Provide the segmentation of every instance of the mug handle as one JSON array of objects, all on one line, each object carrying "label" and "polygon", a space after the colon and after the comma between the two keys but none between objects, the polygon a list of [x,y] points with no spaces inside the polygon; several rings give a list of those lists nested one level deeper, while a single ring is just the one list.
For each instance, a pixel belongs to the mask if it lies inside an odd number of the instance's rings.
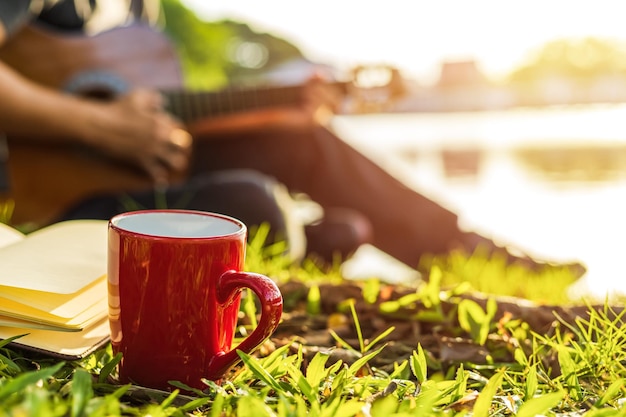
[{"label": "mug handle", "polygon": [[260,274],[248,272],[227,271],[218,279],[217,292],[217,301],[221,304],[227,304],[232,302],[238,291],[244,288],[250,288],[258,298],[261,304],[261,315],[258,324],[251,334],[246,338],[233,350],[220,353],[209,362],[207,373],[207,379],[214,380],[218,379],[232,366],[240,360],[237,350],[250,353],[260,345],[274,332],[278,325],[282,314],[283,299],[278,287],[270,278]]}]

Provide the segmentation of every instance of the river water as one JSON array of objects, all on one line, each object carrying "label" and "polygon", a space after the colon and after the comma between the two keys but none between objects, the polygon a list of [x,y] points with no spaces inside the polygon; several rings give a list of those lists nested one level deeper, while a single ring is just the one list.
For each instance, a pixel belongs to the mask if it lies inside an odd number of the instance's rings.
[{"label": "river water", "polygon": [[581,260],[589,271],[573,291],[590,292],[597,296],[626,293],[626,195],[626,104],[517,109],[487,112],[375,114],[336,117],[333,126],[340,136],[417,190],[459,213],[465,226],[491,236],[502,243],[513,245],[537,257],[559,261]]}]

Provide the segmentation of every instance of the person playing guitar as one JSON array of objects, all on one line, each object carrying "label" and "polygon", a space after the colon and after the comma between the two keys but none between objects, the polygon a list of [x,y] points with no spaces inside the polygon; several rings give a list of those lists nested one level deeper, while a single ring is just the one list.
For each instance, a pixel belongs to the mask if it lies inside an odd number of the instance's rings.
[{"label": "person playing guitar", "polygon": [[[122,209],[115,204],[105,203],[100,194],[124,192],[142,202],[156,187],[176,190],[184,195],[187,187],[199,179],[233,170],[260,173],[264,179],[277,180],[291,192],[305,193],[322,207],[326,217],[339,212],[337,224],[348,225],[348,232],[341,234],[332,229],[322,235],[322,241],[331,248],[339,248],[346,242],[369,242],[408,265],[416,267],[424,254],[444,254],[455,249],[473,251],[479,244],[505,254],[511,262],[522,262],[531,268],[548,267],[546,263],[511,254],[488,238],[460,228],[456,214],[404,184],[336,136],[320,119],[320,109],[333,110],[337,102],[336,90],[314,78],[302,88],[297,103],[286,103],[206,117],[176,118],[158,89],[180,86],[174,54],[167,52],[168,45],[155,37],[143,43],[139,40],[115,41],[115,29],[107,35],[97,23],[105,7],[122,11],[114,26],[127,27],[130,19],[155,22],[159,4],[147,1],[119,0],[51,0],[45,1],[15,0],[0,2],[0,90],[4,96],[0,103],[0,129],[9,139],[9,175],[12,184],[26,184],[13,187],[16,204],[15,216],[23,220],[30,220],[27,215],[20,218],[20,199],[26,200],[36,194],[42,196],[35,206],[43,208],[63,191],[50,182],[37,193],[29,190],[46,179],[46,174],[34,172],[51,159],[57,149],[70,149],[79,155],[85,169],[61,181],[63,188],[80,191],[83,202],[67,200],[62,207],[60,218],[85,216],[107,218]],[[112,39],[111,47],[141,45],[139,50],[129,50],[127,68],[119,69],[118,74],[127,75],[131,87],[105,101],[68,93],[50,68],[57,63],[55,57],[17,65],[25,52],[20,47],[20,37],[40,40],[46,38],[32,29],[33,24],[78,33],[87,29],[103,34],[83,37],[89,39]],[[93,48],[77,47],[74,62],[93,58],[106,69],[115,67],[107,52],[93,54]],[[169,58],[158,65],[134,65],[147,50],[154,50],[156,56]],[[231,198],[230,215],[238,216],[242,205],[254,212],[260,207],[235,197]],[[89,168],[113,160],[119,169],[104,175],[88,174]],[[124,176],[124,187],[114,178],[124,165],[132,167],[135,174]],[[28,166],[30,175],[17,176],[17,165]],[[153,72],[158,68],[174,76],[165,78]],[[581,276],[585,268],[576,263],[572,267]],[[54,171],[62,171],[69,164],[59,162]],[[81,45],[75,35],[66,41],[70,44]],[[31,145],[43,150],[37,159]],[[215,194],[213,200],[224,200],[225,194]],[[57,219],[43,216],[38,221],[47,222]],[[227,208],[208,205],[205,209],[214,210]],[[38,57],[46,52],[47,46],[39,48]],[[260,215],[247,213],[258,221]],[[137,31],[137,36],[144,36],[146,31]]]},{"label": "person playing guitar", "polygon": [[[108,218],[130,207],[151,207],[162,204],[222,212],[238,217],[252,227],[268,222],[271,230],[268,242],[286,238],[290,244],[290,253],[296,258],[302,257],[305,249],[304,232],[290,213],[290,199],[283,187],[270,177],[249,169],[229,169],[188,177],[192,143],[191,129],[165,109],[164,96],[152,87],[173,88],[182,86],[181,73],[172,45],[159,33],[148,29],[156,23],[159,10],[158,2],[129,1],[99,2],[75,0],[47,1],[12,0],[0,3],[0,86],[4,94],[0,104],[0,133],[8,135],[10,152],[5,162],[0,154],[0,186],[4,186],[15,207],[11,221],[27,228],[36,228],[55,221],[77,218]],[[64,94],[59,84],[71,72],[61,63],[66,59],[77,73],[84,67],[94,65],[101,49],[108,60],[110,48],[118,59],[100,63],[104,66],[113,66],[132,79],[131,89],[108,100],[97,100],[78,94]],[[329,261],[336,249],[347,255],[365,240],[365,235],[351,225],[356,221],[337,218],[331,223],[305,227],[309,235],[308,249],[324,254]],[[268,107],[265,111],[250,112],[228,118],[215,118],[214,126],[202,125],[204,130],[233,131],[252,126],[295,121],[312,112],[279,112]],[[135,66],[132,61],[138,55],[146,57],[146,50],[154,51],[147,64],[155,64],[149,72],[145,72],[145,62]],[[335,244],[319,234],[327,230],[335,236]],[[86,36],[87,30],[105,34],[102,38]],[[47,35],[54,34],[71,38],[69,43]],[[110,17],[105,27],[99,23],[102,14]],[[135,28],[127,26],[135,23],[146,24]],[[115,33],[114,28],[128,29],[124,32]],[[130,74],[121,68],[127,62]],[[151,76],[156,67],[158,75]]]}]

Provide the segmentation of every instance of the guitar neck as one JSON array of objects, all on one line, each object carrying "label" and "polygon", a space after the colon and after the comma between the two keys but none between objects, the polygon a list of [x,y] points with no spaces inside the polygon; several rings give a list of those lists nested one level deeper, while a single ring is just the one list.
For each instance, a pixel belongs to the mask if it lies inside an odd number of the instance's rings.
[{"label": "guitar neck", "polygon": [[[162,92],[167,102],[167,110],[186,124],[205,117],[225,115],[246,111],[289,105],[297,105],[302,98],[303,85],[295,86],[266,87],[258,88],[231,88],[215,92],[166,91]],[[333,83],[343,91],[346,83]]]}]

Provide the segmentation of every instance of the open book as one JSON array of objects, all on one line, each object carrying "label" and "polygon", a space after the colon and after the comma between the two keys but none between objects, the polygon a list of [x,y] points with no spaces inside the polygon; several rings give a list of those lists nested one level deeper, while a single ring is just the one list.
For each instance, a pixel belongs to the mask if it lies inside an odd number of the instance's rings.
[{"label": "open book", "polygon": [[4,224],[0,224],[0,340],[23,335],[14,341],[14,345],[36,350],[69,360],[84,357],[109,341],[106,267],[107,239],[107,222],[103,220],[74,220],[55,224],[26,235]]}]

